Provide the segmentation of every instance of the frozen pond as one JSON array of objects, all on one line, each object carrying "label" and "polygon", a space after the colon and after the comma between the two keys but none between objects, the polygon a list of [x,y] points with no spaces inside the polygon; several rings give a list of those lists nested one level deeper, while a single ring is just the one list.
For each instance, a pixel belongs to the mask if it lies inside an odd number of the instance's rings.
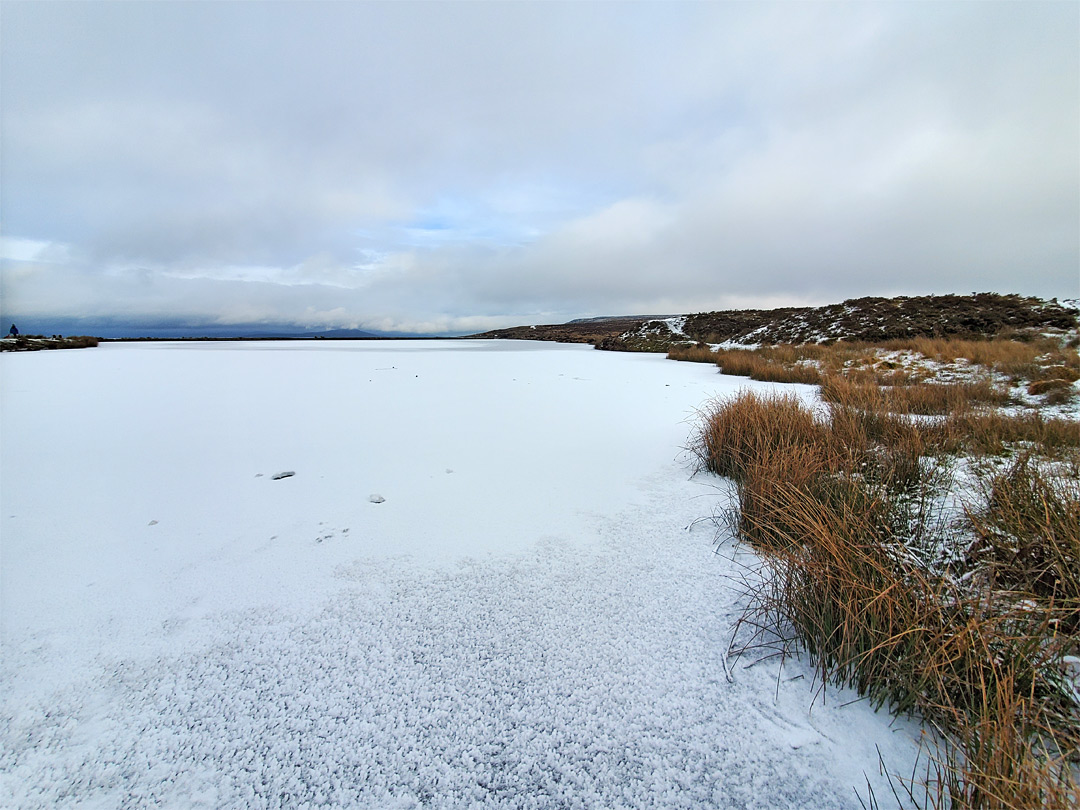
[{"label": "frozen pond", "polygon": [[876,745],[894,768],[909,774],[916,730],[831,689],[811,714],[812,675],[800,662],[740,667],[729,684],[721,660],[738,607],[739,562],[730,548],[715,555],[711,524],[687,525],[725,503],[722,481],[692,474],[683,452],[695,410],[710,398],[758,383],[717,375],[715,367],[557,344],[502,341],[304,342],[104,344],[96,349],[4,355],[0,360],[0,564],[2,643],[0,805],[24,807],[787,807],[857,807],[866,772],[883,797]]}]

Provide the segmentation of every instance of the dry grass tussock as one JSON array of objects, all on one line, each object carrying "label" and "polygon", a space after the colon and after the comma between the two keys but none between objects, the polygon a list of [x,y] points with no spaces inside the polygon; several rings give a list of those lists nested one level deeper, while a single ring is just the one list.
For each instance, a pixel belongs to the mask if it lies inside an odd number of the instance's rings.
[{"label": "dry grass tussock", "polygon": [[[1009,386],[1023,389],[1031,396],[1042,396],[1044,404],[1063,405],[1076,401],[1076,390],[1071,384],[1080,378],[1080,354],[1072,347],[1052,338],[1032,340],[993,339],[984,341],[922,338],[873,344],[840,341],[829,344],[805,344],[711,350],[706,344],[672,347],[667,356],[674,359],[716,363],[723,373],[763,381],[822,385],[825,397],[846,383],[890,389],[882,394],[883,405],[901,414],[940,415],[979,405],[999,407],[1017,402],[1017,395]],[[946,372],[951,378],[934,379]]]},{"label": "dry grass tussock", "polygon": [[[973,550],[988,568],[996,585],[1033,595],[1041,600],[1055,603],[1080,619],[1080,499],[1077,495],[1077,474],[1053,477],[1043,474],[1029,455],[1023,454],[1006,470],[981,480],[982,489],[979,507],[969,514],[980,543]],[[1080,632],[1079,624],[1066,628],[1071,632]]]},{"label": "dry grass tussock", "polygon": [[1045,367],[1061,366],[1080,371],[1080,363],[1076,351],[1062,346],[1060,341],[1050,338],[1035,340],[992,339],[982,341],[920,338],[911,340],[887,342],[881,345],[885,350],[913,352],[940,363],[954,363],[961,360],[1006,374],[1012,377],[1027,377]]},{"label": "dry grass tussock", "polygon": [[851,403],[866,407],[897,413],[924,415],[960,414],[970,411],[973,406],[982,405],[1004,406],[1011,403],[1009,390],[986,378],[966,382],[895,386],[883,386],[876,383],[839,375],[826,377],[821,386],[821,396],[825,401]]},{"label": "dry grass tussock", "polygon": [[719,352],[716,362],[722,373],[737,376],[745,376],[755,380],[775,382],[801,382],[817,385],[821,380],[821,374],[815,366],[799,365],[792,362],[784,362],[774,357],[771,352],[764,350],[748,350],[734,349]]},{"label": "dry grass tussock", "polygon": [[91,336],[72,336],[62,339],[66,348],[87,348],[99,346],[99,338]]},{"label": "dry grass tussock", "polygon": [[735,349],[714,351],[705,346],[673,347],[668,354],[669,359],[716,363],[724,374],[749,377],[756,380],[774,382],[820,384],[823,376],[816,364],[817,357],[811,346],[794,348],[781,347],[765,349]]},{"label": "dry grass tussock", "polygon": [[678,360],[692,362],[711,363],[715,363],[717,359],[717,354],[706,344],[701,343],[696,345],[681,345],[673,346],[669,351],[667,355],[668,359]]},{"label": "dry grass tussock", "polygon": [[942,451],[957,453],[966,452],[981,455],[1005,455],[1017,446],[1032,446],[1044,457],[1058,457],[1072,453],[1080,446],[1080,425],[1076,421],[1053,417],[1045,417],[1038,412],[1011,414],[990,411],[954,413],[946,420],[924,429],[934,440]]},{"label": "dry grass tussock", "polygon": [[[944,525],[931,505],[942,498],[943,481],[942,436],[961,434],[975,417],[962,409],[926,427],[893,413],[882,398],[855,385],[830,401],[828,417],[817,417],[792,397],[746,392],[705,412],[693,447],[702,467],[736,481],[738,508],[733,519],[739,535],[759,549],[768,573],[751,592],[750,607],[739,623],[740,652],[779,642],[783,651],[797,646],[809,652],[825,681],[847,684],[898,712],[915,712],[940,731],[941,742],[921,779],[897,779],[898,790],[915,806],[941,808],[1074,808],[1080,805],[1080,696],[1062,669],[1067,656],[1080,655],[1080,484],[1075,474],[1054,476],[1034,445],[1003,471],[987,463],[967,510],[962,543],[937,534]],[[957,440],[954,446],[972,452],[967,442]]]}]

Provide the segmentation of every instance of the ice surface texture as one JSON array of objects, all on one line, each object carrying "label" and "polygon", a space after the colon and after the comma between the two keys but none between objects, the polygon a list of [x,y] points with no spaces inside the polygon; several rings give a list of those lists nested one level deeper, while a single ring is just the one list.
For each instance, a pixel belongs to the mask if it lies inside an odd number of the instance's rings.
[{"label": "ice surface texture", "polygon": [[[724,483],[691,473],[680,453],[693,413],[708,397],[746,385],[700,365],[565,346],[512,343],[341,343],[106,345],[91,352],[4,356],[0,361],[2,391],[3,649],[0,716],[0,805],[16,807],[688,807],[857,807],[864,770],[883,796],[876,745],[894,769],[909,774],[917,731],[832,690],[813,708],[811,674],[802,662],[736,662],[730,684],[721,659],[740,600],[733,579],[752,558],[714,552],[710,523],[684,528],[723,502]],[[268,476],[287,465],[302,472],[283,485]],[[64,392],[81,391],[77,420]],[[393,494],[375,509],[368,492]]]}]

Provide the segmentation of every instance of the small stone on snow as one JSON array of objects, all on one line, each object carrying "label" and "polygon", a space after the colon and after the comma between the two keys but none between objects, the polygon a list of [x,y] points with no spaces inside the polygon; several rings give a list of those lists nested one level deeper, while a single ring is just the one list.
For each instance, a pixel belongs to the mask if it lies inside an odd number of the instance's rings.
[{"label": "small stone on snow", "polygon": [[378,494],[371,494],[369,497],[369,501],[376,504],[385,502],[385,498]]},{"label": "small stone on snow", "polygon": [[272,480],[278,480],[294,476],[296,472],[292,471],[284,471],[275,474],[272,476]]}]

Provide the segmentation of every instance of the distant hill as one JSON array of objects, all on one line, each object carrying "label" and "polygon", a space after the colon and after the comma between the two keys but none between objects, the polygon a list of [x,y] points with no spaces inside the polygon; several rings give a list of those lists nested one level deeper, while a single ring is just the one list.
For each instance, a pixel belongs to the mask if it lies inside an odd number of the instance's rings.
[{"label": "distant hill", "polygon": [[13,318],[23,333],[78,335],[91,335],[110,340],[154,339],[163,340],[190,339],[224,339],[325,338],[396,338],[429,336],[413,333],[392,333],[355,329],[337,329],[315,330],[285,323],[259,324],[242,324],[194,323],[183,321],[158,320],[154,321],[129,321],[113,318]]},{"label": "distant hill", "polygon": [[600,341],[615,337],[638,328],[648,320],[644,318],[630,316],[581,319],[562,324],[551,325],[521,326],[494,330],[471,336],[477,338],[535,340],[575,343],[591,343],[596,344]]},{"label": "distant hill", "polygon": [[591,343],[602,349],[629,351],[665,351],[674,343],[722,343],[742,345],[820,342],[839,340],[874,342],[913,337],[949,337],[973,339],[1047,331],[1063,332],[1078,329],[1078,308],[1075,302],[1060,302],[1009,294],[983,293],[968,295],[866,297],[821,307],[794,307],[765,310],[731,310],[655,318],[627,317],[596,318],[555,325],[515,327],[487,332],[475,337],[545,340]]}]

